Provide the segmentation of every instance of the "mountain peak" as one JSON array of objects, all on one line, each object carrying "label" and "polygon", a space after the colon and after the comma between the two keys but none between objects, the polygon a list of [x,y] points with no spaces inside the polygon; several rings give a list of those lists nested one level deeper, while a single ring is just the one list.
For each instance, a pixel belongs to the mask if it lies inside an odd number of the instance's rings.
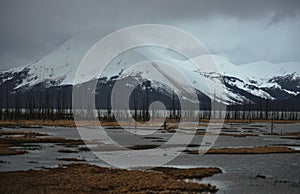
[{"label": "mountain peak", "polygon": [[[103,76],[111,77],[117,75],[122,78],[122,74],[131,74],[138,73],[144,78],[150,80],[156,76],[142,72],[144,68],[134,68],[129,71],[127,70],[131,65],[142,61],[153,60],[160,60],[169,63],[172,69],[176,69],[186,76],[192,84],[194,88],[211,97],[211,91],[203,84],[203,80],[212,82],[222,88],[223,80],[228,98],[224,100],[229,103],[242,102],[247,101],[249,93],[261,98],[277,99],[277,93],[281,92],[280,96],[293,96],[299,94],[299,63],[292,62],[282,63],[272,63],[268,61],[258,61],[245,64],[236,65],[232,63],[223,56],[217,55],[205,55],[197,57],[200,61],[208,57],[214,60],[218,68],[219,72],[206,69],[197,69],[189,60],[185,60],[179,55],[163,48],[138,48],[138,50],[131,50],[121,54],[112,60]],[[82,59],[86,53],[99,39],[95,36],[87,37],[75,37],[69,40],[53,51],[39,60],[24,66],[1,72],[0,77],[4,82],[10,80],[16,79],[14,89],[24,89],[32,87],[39,84],[43,84],[46,87],[66,85],[73,85],[77,69]],[[98,72],[92,72],[94,75]],[[124,70],[120,73],[121,68]]]}]

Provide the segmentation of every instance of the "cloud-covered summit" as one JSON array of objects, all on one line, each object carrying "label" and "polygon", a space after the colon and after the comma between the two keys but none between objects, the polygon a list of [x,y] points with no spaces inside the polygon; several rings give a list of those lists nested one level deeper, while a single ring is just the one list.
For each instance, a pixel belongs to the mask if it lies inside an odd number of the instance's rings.
[{"label": "cloud-covered summit", "polygon": [[190,0],[186,1],[174,0],[161,1],[157,0],[148,1],[144,0],[127,0],[119,1],[103,0],[99,1],[93,0],[84,1],[80,0],[27,0],[23,1],[13,0],[2,0],[0,8],[0,70],[27,64],[39,59],[58,47],[73,36],[92,31],[98,32],[104,36],[118,29],[133,25],[148,23],[157,23],[175,26],[193,34],[205,44],[213,54],[220,54],[239,64],[262,60],[271,61],[275,63],[281,62],[300,61],[300,48],[298,44],[300,29],[300,2],[296,0],[250,1],[241,1],[235,0],[223,1],[219,0],[207,1]]}]

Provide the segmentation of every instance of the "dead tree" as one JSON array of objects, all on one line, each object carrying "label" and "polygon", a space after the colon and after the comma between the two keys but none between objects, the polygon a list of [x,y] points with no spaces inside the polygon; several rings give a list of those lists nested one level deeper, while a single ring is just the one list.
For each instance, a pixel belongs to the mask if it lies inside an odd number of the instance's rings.
[{"label": "dead tree", "polygon": [[0,120],[2,120],[2,83],[3,83],[1,79],[0,81]]}]

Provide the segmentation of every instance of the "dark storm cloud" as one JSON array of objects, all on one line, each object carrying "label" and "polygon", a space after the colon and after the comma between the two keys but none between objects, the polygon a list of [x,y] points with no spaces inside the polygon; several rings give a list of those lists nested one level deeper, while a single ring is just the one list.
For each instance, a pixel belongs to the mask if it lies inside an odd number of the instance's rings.
[{"label": "dark storm cloud", "polygon": [[[278,52],[272,43],[272,38],[277,40],[279,36],[288,36],[280,46],[287,46],[281,49],[289,54],[282,54],[285,61],[300,60],[294,53],[299,53],[299,47],[293,40],[299,37],[295,34],[300,34],[299,16],[300,10],[300,1],[259,1],[217,0],[213,1],[183,0],[119,0],[110,0],[104,1],[88,0],[1,0],[0,13],[0,69],[4,69],[24,65],[38,59],[48,53],[73,36],[90,31],[100,31],[104,35],[120,28],[143,23],[156,23],[174,25],[182,28],[202,37],[209,48],[219,54],[227,55],[237,61],[249,61],[243,53],[236,54],[236,50],[247,52],[257,46],[250,38],[253,33],[259,41],[265,37],[272,47],[265,55],[266,60],[279,60],[273,57]],[[229,44],[224,40],[229,38],[224,36],[225,32],[231,34],[233,43]],[[253,53],[253,60],[263,60],[261,55]],[[210,35],[202,35],[199,26],[205,28]],[[244,35],[240,36],[241,32],[233,29],[241,24]]]}]

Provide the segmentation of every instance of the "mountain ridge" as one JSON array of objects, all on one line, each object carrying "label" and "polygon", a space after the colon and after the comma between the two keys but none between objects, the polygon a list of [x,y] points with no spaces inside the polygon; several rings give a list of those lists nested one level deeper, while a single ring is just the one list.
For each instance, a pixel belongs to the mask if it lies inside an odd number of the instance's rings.
[{"label": "mountain ridge", "polygon": [[[213,95],[211,91],[203,86],[203,80],[212,83],[225,90],[227,99],[223,99],[222,103],[227,104],[240,104],[247,103],[252,99],[257,98],[273,100],[285,100],[289,98],[295,97],[300,94],[300,76],[299,70],[300,64],[295,62],[281,63],[276,64],[266,61],[260,61],[239,65],[233,64],[224,57],[215,55],[203,56],[199,56],[200,62],[207,57],[213,58],[220,72],[216,72],[206,68],[206,66],[202,69],[193,68],[192,64],[187,60],[174,59],[174,54],[168,51],[163,51],[160,49],[146,48],[145,50],[132,52],[121,54],[110,62],[111,66],[105,74],[100,76],[106,76],[109,78],[126,76],[127,75],[138,75],[146,80],[152,77],[138,68],[133,68],[131,72],[127,70],[130,66],[140,60],[150,60],[154,58],[168,62],[173,68],[177,68],[181,72],[186,75],[194,88],[203,93],[212,99]],[[46,88],[73,85],[77,69],[86,52],[95,44],[94,38],[84,39],[78,39],[71,39],[55,50],[39,60],[25,66],[12,69],[0,72],[0,78],[3,83],[10,83],[11,92],[20,91],[25,92],[35,87]],[[166,68],[162,71],[169,72]],[[163,77],[160,81],[164,82]]]}]

